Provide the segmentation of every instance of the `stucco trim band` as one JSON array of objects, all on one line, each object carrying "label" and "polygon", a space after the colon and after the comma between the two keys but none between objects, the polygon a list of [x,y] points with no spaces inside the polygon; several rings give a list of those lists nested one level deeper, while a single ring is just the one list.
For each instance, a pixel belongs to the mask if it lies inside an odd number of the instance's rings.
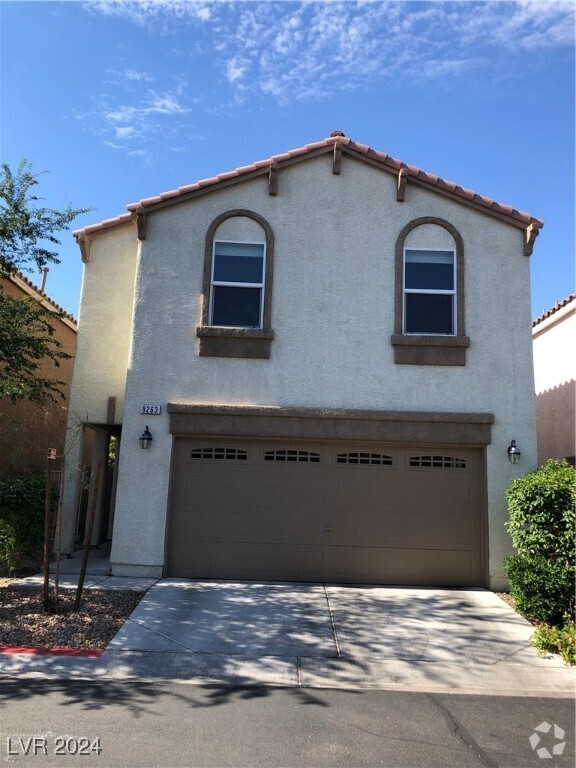
[{"label": "stucco trim band", "polygon": [[269,359],[271,351],[271,343],[274,338],[274,331],[270,329],[236,328],[209,326],[199,326],[196,330],[196,335],[200,340],[199,355],[213,357],[227,357],[253,359]]},{"label": "stucco trim band", "polygon": [[168,403],[167,410],[170,415],[170,433],[181,436],[217,436],[350,441],[431,443],[469,445],[488,445],[491,441],[491,425],[495,422],[493,413],[464,413],[302,408],[267,406],[250,406]]},{"label": "stucco trim band", "polygon": [[466,350],[470,345],[470,338],[465,336],[461,337],[427,336],[395,335],[391,335],[391,342],[394,347],[394,360],[396,364],[415,365],[462,366],[466,365]]}]

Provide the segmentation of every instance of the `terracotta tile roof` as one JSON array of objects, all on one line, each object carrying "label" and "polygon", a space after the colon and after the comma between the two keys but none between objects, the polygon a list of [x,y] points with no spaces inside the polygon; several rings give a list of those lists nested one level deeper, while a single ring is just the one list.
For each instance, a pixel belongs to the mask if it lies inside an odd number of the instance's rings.
[{"label": "terracotta tile roof", "polygon": [[85,235],[105,229],[117,226],[117,225],[130,223],[132,220],[131,214],[127,213],[128,214],[123,214],[83,228],[72,232],[73,236],[77,237],[83,234]]},{"label": "terracotta tile roof", "polygon": [[554,314],[567,305],[576,300],[576,293],[571,293],[568,297],[561,301],[556,302],[554,306],[547,310],[543,310],[542,314],[536,319],[532,322],[532,327],[536,326]]},{"label": "terracotta tile roof", "polygon": [[[55,310],[60,313],[63,313],[65,317],[75,325],[77,325],[77,321],[72,314],[68,312],[53,300],[20,271],[15,271],[12,275],[8,276],[8,279],[12,279],[13,275],[21,281],[30,289],[29,294],[34,293]],[[16,285],[18,281],[12,280]]]},{"label": "terracotta tile roof", "polygon": [[[284,164],[331,151],[335,144],[340,144],[345,152],[361,159],[365,159],[395,172],[405,169],[409,177],[425,185],[451,194],[458,198],[469,201],[491,212],[502,215],[525,227],[533,223],[539,228],[544,226],[543,221],[503,203],[499,203],[487,197],[443,179],[434,174],[427,173],[416,167],[405,163],[382,152],[373,149],[367,145],[353,141],[338,130],[327,138],[215,176],[169,191],[127,205],[127,210],[131,212],[181,198],[191,193],[198,193],[220,184],[263,172],[272,165],[280,167]],[[74,231],[74,236],[91,233],[126,223],[130,220],[130,214],[123,215]]]}]

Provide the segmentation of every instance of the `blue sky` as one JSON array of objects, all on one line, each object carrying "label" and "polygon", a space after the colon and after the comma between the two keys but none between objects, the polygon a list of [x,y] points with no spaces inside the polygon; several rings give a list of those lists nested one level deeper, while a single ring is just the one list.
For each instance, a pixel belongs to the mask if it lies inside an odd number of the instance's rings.
[{"label": "blue sky", "polygon": [[[36,171],[47,170],[39,188],[49,207],[90,206],[96,210],[75,220],[73,229],[123,213],[126,204],[324,138],[337,128],[353,139],[545,220],[532,260],[532,316],[574,291],[574,2],[305,2],[190,2],[183,0],[144,0],[140,2],[0,2],[2,64],[0,137],[2,159],[14,166],[25,156]],[[80,254],[71,235],[63,233],[60,266],[50,268],[47,292],[67,310],[77,314],[81,275]]]}]

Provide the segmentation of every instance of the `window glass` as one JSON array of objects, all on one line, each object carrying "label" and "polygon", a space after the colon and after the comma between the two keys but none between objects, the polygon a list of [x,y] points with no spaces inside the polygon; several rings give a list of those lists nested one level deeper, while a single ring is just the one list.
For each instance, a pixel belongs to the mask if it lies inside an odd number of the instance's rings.
[{"label": "window glass", "polygon": [[406,251],[405,258],[405,289],[446,290],[454,290],[454,256],[452,252],[436,251]]},{"label": "window glass", "polygon": [[227,282],[262,283],[263,279],[264,255],[264,248],[263,244],[227,243],[217,242],[215,247],[213,280],[217,282]]},{"label": "window glass", "polygon": [[260,327],[262,288],[248,288],[214,285],[212,299],[212,324],[216,326],[247,327]]},{"label": "window glass", "polygon": [[441,251],[406,249],[404,259],[404,334],[415,334],[455,335],[455,254],[451,251]]}]

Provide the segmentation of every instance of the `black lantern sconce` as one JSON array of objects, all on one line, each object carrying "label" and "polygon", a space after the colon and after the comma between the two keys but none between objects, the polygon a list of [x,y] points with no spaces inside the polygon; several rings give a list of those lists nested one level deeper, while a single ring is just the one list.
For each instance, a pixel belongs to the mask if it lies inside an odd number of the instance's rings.
[{"label": "black lantern sconce", "polygon": [[519,463],[520,457],[521,457],[521,453],[516,444],[516,440],[511,440],[510,445],[507,450],[508,456],[510,463],[515,464]]},{"label": "black lantern sconce", "polygon": [[140,447],[143,449],[148,449],[150,446],[153,439],[152,435],[149,430],[148,426],[146,426],[145,430],[139,439],[140,443]]}]

